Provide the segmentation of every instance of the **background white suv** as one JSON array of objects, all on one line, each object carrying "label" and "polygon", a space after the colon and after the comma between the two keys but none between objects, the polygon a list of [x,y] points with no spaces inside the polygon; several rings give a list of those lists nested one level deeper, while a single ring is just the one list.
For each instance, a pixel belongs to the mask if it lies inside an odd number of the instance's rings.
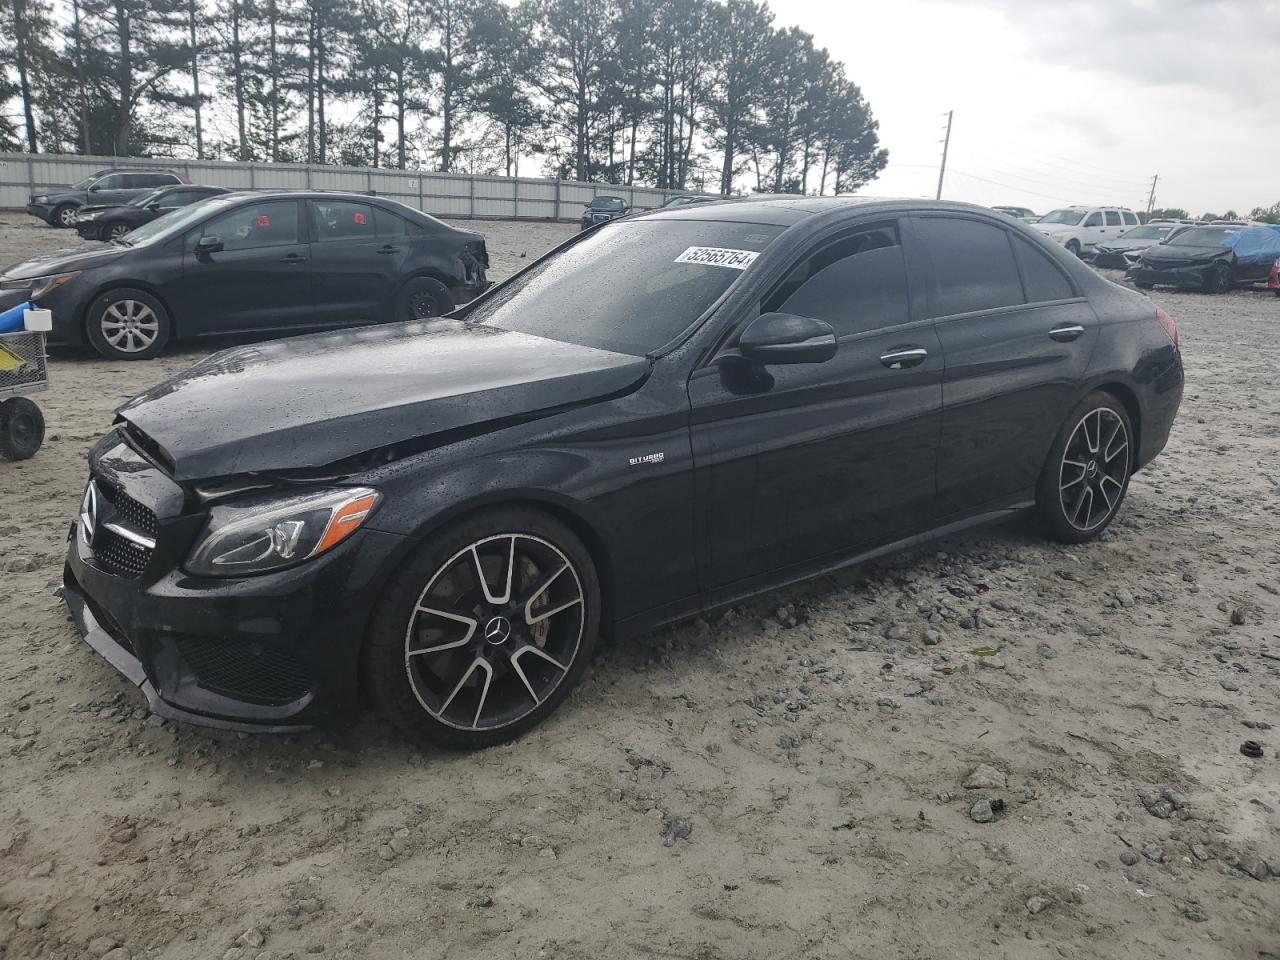
[{"label": "background white suv", "polygon": [[1140,224],[1136,214],[1128,208],[1073,206],[1052,211],[1031,226],[1042,232],[1077,256],[1090,251],[1100,242],[1117,237]]}]

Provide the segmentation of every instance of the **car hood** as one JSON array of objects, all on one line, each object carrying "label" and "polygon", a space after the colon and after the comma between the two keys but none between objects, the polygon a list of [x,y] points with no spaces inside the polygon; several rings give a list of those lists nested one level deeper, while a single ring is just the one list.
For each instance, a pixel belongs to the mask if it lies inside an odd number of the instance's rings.
[{"label": "car hood", "polygon": [[624,392],[640,384],[651,366],[648,359],[455,320],[447,319],[359,328],[240,347],[217,353],[123,405],[117,415],[148,437],[177,480],[205,479],[249,473],[318,468],[393,444],[518,418],[527,419]]},{"label": "car hood", "polygon": [[20,280],[82,270],[103,265],[126,253],[128,248],[116,245],[108,245],[98,242],[88,242],[78,246],[42,254],[14,264],[0,271],[0,275],[7,279]]},{"label": "car hood", "polygon": [[1110,252],[1120,252],[1137,250],[1156,245],[1158,241],[1154,238],[1125,241],[1117,240],[1098,244],[1098,250]]},{"label": "car hood", "polygon": [[1220,245],[1181,245],[1173,246],[1161,244],[1148,247],[1141,256],[1148,262],[1158,262],[1163,264],[1188,263],[1211,260],[1221,256],[1230,256],[1231,248]]}]

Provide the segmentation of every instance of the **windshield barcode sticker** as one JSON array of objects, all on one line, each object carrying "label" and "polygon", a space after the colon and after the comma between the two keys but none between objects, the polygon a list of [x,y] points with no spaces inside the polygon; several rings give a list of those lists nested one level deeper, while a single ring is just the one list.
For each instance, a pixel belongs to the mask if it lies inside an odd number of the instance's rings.
[{"label": "windshield barcode sticker", "polygon": [[675,259],[674,263],[688,263],[719,266],[740,270],[746,270],[760,254],[754,251],[709,247],[694,246],[686,249]]}]

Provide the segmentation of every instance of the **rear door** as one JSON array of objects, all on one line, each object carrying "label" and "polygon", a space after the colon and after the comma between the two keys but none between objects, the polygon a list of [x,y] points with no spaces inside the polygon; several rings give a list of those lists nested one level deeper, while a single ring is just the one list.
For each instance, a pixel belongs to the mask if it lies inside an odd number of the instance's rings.
[{"label": "rear door", "polygon": [[[391,308],[408,246],[406,236],[395,236],[394,224],[382,210],[376,213],[374,204],[359,201],[319,199],[306,201],[313,223],[312,266],[314,297],[318,312],[317,319],[327,324],[341,325],[380,322],[392,319]],[[384,236],[379,236],[379,218],[383,221]]]},{"label": "rear door", "polygon": [[912,314],[898,221],[890,220],[845,232],[810,249],[741,326],[760,313],[776,311],[813,317],[830,323],[839,337],[836,357],[824,363],[760,366],[729,355],[695,371],[689,382],[698,503],[703,521],[698,546],[701,589],[714,590],[755,577],[771,577],[788,568],[903,537],[931,525],[935,487],[935,461],[941,416],[942,354],[932,322]]},{"label": "rear door", "polygon": [[[208,220],[185,236],[182,278],[165,291],[183,335],[285,330],[314,325],[309,252],[298,200],[276,199],[244,203]],[[197,255],[195,247],[201,237],[218,237],[225,249],[208,255]]]},{"label": "rear door", "polygon": [[1051,443],[1076,398],[1097,338],[1097,317],[1064,270],[1038,244],[992,221],[963,215],[920,215],[911,218],[913,248],[923,267],[928,315],[934,320],[946,360],[938,467],[939,502],[944,521],[1030,497]]}]

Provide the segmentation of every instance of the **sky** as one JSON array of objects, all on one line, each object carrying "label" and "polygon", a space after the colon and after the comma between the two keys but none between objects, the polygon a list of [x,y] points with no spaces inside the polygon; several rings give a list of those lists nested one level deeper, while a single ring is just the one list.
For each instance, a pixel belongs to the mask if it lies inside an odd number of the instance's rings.
[{"label": "sky", "polygon": [[1155,207],[1182,207],[1192,214],[1240,212],[1280,202],[1280,0],[770,0],[778,26],[800,25],[842,62],[869,101],[890,155],[889,166],[863,193],[881,196],[934,196],[948,109],[955,111],[942,197],[979,203],[1027,206],[1038,213],[1067,204],[1116,204],[1144,210],[1156,174]]}]

